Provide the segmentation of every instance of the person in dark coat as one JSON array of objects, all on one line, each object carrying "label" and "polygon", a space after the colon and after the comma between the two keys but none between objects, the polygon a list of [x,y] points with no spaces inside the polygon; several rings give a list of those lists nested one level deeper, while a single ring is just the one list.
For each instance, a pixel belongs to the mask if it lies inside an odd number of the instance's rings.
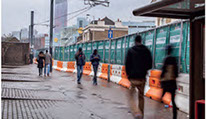
[{"label": "person in dark coat", "polygon": [[37,66],[39,69],[39,76],[43,75],[42,74],[43,69],[44,65],[45,59],[44,53],[42,52],[43,51],[39,52],[39,54],[37,58],[38,65]]},{"label": "person in dark coat", "polygon": [[77,66],[77,83],[80,84],[82,83],[80,82],[83,72],[83,67],[85,64],[85,60],[86,58],[83,52],[81,46],[75,55],[76,62]]},{"label": "person in dark coat", "polygon": [[92,64],[94,72],[93,84],[96,85],[97,85],[97,75],[96,77],[98,68],[99,65],[99,62],[101,59],[99,54],[98,53],[97,49],[95,49],[93,53],[90,57],[90,60]]},{"label": "person in dark coat", "polygon": [[172,51],[173,50],[172,45],[167,45],[166,48],[167,55],[165,59],[164,58],[163,68],[162,66],[161,82],[161,86],[163,90],[162,98],[166,92],[167,92],[171,93],[172,97],[173,113],[173,119],[177,119],[177,109],[175,101],[175,92],[177,88],[176,81],[177,76],[178,78],[178,69],[177,62],[175,57],[171,55]]},{"label": "person in dark coat", "polygon": [[[126,73],[131,83],[131,86],[129,92],[129,98],[128,100],[131,111],[135,118],[142,119],[143,119],[144,115],[144,90],[146,78],[147,71],[152,68],[152,59],[151,54],[148,48],[142,44],[141,43],[142,39],[140,35],[137,35],[135,39],[135,46],[129,49],[126,58],[125,66],[126,70]],[[136,102],[135,98],[134,98],[136,90],[134,89],[136,88],[138,89],[139,103],[139,109],[137,109]]]}]

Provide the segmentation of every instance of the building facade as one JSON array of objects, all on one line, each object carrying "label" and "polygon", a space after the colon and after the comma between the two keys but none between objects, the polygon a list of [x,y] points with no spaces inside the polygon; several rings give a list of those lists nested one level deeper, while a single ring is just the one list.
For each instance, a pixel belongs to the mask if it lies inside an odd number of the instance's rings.
[{"label": "building facade", "polygon": [[108,39],[108,32],[110,29],[113,30],[113,38],[120,37],[128,34],[128,28],[127,26],[123,26],[121,21],[119,20],[118,20],[115,22],[114,22],[108,18],[106,16],[105,18],[97,20],[92,21],[88,26],[83,29],[83,35],[82,33],[83,41],[84,42],[91,41],[95,41]]},{"label": "building facade", "polygon": [[145,31],[150,29],[155,28],[155,21],[150,21],[136,22],[129,21],[127,22],[123,22],[121,23],[125,26],[128,26],[128,34],[131,34],[140,32]]}]

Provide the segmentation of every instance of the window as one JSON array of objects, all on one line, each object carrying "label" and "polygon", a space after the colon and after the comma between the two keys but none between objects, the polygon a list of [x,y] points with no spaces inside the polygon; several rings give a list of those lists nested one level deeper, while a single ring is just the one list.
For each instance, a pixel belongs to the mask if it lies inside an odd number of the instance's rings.
[{"label": "window", "polygon": [[79,22],[79,27],[83,27],[83,21],[81,19]]}]

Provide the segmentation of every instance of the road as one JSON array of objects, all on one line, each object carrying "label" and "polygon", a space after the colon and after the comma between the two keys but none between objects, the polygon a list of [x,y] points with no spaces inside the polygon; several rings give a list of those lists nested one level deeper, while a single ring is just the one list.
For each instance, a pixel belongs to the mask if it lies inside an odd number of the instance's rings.
[{"label": "road", "polygon": [[[2,111],[2,119],[68,119],[133,119],[133,117],[129,110],[127,103],[127,93],[128,89],[113,83],[108,83],[106,80],[98,79],[98,85],[93,87],[92,82],[92,77],[88,76],[82,76],[82,85],[77,85],[76,80],[76,74],[61,72],[53,70],[51,77],[38,77],[38,71],[37,67],[34,63],[33,65],[19,66],[2,66],[2,94],[1,92],[2,99],[1,103]],[[165,108],[164,104],[157,102],[145,97],[145,119],[172,119],[172,108]],[[178,111],[178,119],[188,119],[188,115],[182,112]]]}]

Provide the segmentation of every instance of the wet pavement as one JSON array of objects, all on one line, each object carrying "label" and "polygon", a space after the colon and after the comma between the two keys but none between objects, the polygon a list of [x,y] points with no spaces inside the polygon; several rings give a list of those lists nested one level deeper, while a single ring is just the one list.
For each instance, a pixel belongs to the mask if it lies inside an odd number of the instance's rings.
[{"label": "wet pavement", "polygon": [[[129,110],[127,102],[127,93],[128,89],[113,83],[108,83],[106,80],[98,79],[98,85],[93,87],[92,82],[92,77],[88,76],[82,76],[82,85],[76,85],[76,74],[61,72],[53,70],[51,77],[38,77],[38,70],[35,65],[20,66],[16,67],[8,66],[2,66],[2,90],[1,94],[2,100],[1,104],[2,110],[2,118],[5,119],[133,119],[133,117]],[[164,104],[157,102],[145,97],[145,119],[172,119],[172,108],[165,108]],[[188,119],[188,115],[182,112],[178,111],[178,119]]]}]

